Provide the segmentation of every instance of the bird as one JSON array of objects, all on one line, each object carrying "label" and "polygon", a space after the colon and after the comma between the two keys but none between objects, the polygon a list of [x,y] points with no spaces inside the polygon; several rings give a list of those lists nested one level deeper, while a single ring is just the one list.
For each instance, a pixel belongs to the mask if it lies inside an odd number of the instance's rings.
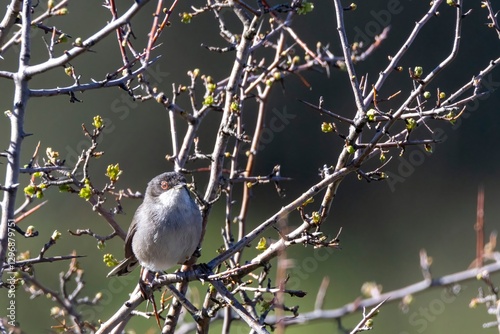
[{"label": "bird", "polygon": [[141,273],[141,281],[144,282],[143,271],[158,273],[165,271],[177,264],[181,264],[188,260],[197,249],[202,233],[202,217],[198,206],[190,195],[186,185],[186,178],[178,172],[165,172],[155,177],[148,183],[143,201],[136,211],[125,239],[125,257],[106,277],[127,275],[140,264],[142,268]]}]

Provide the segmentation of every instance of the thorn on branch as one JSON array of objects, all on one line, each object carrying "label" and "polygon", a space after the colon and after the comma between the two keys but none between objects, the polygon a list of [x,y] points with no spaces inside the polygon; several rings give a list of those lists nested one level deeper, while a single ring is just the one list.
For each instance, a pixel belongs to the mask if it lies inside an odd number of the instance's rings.
[{"label": "thorn on branch", "polygon": [[75,93],[71,91],[67,94],[71,97],[70,98],[69,102],[72,103],[79,102],[83,102],[83,101],[78,99],[75,94]]},{"label": "thorn on branch", "polygon": [[469,9],[469,10],[461,15],[461,18],[464,19],[469,15],[470,15],[473,10],[474,9]]},{"label": "thorn on branch", "polygon": [[318,106],[315,105],[303,100],[299,99],[297,101],[301,102],[314,109],[320,111],[320,114],[325,114],[329,116],[333,117],[339,120],[340,121],[348,123],[346,124],[354,125],[354,121],[348,118],[341,116],[330,111],[322,107],[323,103],[323,101],[321,98]]},{"label": "thorn on branch", "polygon": [[[48,202],[47,200],[39,204],[33,208],[25,212],[21,215],[16,217],[15,219],[15,223],[16,225],[24,219],[31,215],[32,214],[39,209]],[[38,235],[38,232],[34,232],[36,233],[29,233],[32,234],[36,234],[34,235],[29,235],[29,237],[36,236]],[[28,200],[27,203],[28,204],[32,201]]]},{"label": "thorn on branch", "polygon": [[423,276],[425,280],[429,280],[429,282],[432,278],[432,277],[430,269],[432,262],[432,257],[428,257],[425,249],[421,249],[420,252],[420,265]]},{"label": "thorn on branch", "polygon": [[248,176],[250,177],[239,176],[232,178],[229,181],[232,183],[241,182],[245,182],[247,187],[250,188],[259,184],[264,184],[272,182],[275,186],[276,190],[278,194],[281,198],[285,197],[286,195],[285,189],[280,186],[279,182],[284,181],[289,181],[293,178],[286,177],[282,177],[280,171],[281,165],[277,165],[273,167],[272,172],[266,176]]},{"label": "thorn on branch", "polygon": [[355,3],[351,3],[348,7],[344,7],[343,9],[344,11],[348,11],[353,10],[353,11],[357,9],[357,4]]}]

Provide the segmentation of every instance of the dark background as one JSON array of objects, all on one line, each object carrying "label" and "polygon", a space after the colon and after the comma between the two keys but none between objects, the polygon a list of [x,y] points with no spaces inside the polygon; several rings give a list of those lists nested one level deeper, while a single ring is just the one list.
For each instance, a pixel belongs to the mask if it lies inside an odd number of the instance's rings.
[{"label": "dark background", "polygon": [[[432,274],[439,276],[466,269],[475,257],[475,222],[477,189],[482,184],[486,190],[485,219],[487,233],[497,228],[499,215],[498,158],[498,106],[500,95],[496,92],[470,109],[454,127],[445,122],[432,124],[443,130],[446,138],[430,155],[424,155],[419,147],[409,150],[400,159],[396,150],[387,171],[401,174],[402,161],[414,161],[413,168],[391,187],[387,182],[368,183],[350,175],[341,185],[324,231],[333,236],[343,226],[342,249],[329,254],[298,246],[291,248],[287,254],[297,264],[290,272],[295,288],[310,292],[305,299],[286,299],[289,305],[299,304],[301,313],[312,309],[317,289],[324,275],[331,278],[324,308],[338,307],[360,296],[360,286],[367,281],[376,281],[387,292],[421,280],[418,253],[424,247],[433,259]],[[107,128],[99,147],[106,155],[92,163],[93,181],[104,185],[106,165],[119,162],[124,172],[117,186],[142,191],[152,176],[173,168],[164,158],[171,150],[167,112],[155,102],[133,102],[122,89],[112,88],[77,94],[83,103],[69,104],[69,97],[32,98],[28,106],[25,130],[34,134],[23,143],[23,163],[27,162],[39,140],[43,151],[50,146],[72,165],[78,152],[88,144],[81,132],[82,122],[90,126],[93,116],[98,114],[107,120]],[[303,99],[315,103],[323,95],[326,108],[351,118],[355,109],[346,73],[333,69],[329,78],[323,73],[311,72],[303,74],[313,88],[305,87],[297,77],[285,79],[285,90],[276,87],[269,103],[268,122],[279,112],[295,115],[281,132],[273,134],[258,153],[256,173],[267,174],[275,164],[281,164],[283,175],[293,177],[294,181],[284,184],[288,196],[283,200],[269,187],[256,187],[248,223],[255,227],[319,179],[318,168],[335,163],[342,143],[338,138],[320,132],[320,123],[332,120],[316,114],[296,100]],[[104,220],[95,214],[84,200],[50,188],[44,195],[50,201],[36,214],[22,222],[22,228],[33,225],[41,232],[39,238],[17,239],[18,249],[36,255],[55,229],[63,232],[61,240],[46,255],[68,254],[74,249],[88,256],[80,261],[87,285],[82,293],[92,296],[101,290],[104,297],[100,306],[84,308],[84,316],[105,320],[124,302],[137,281],[137,272],[129,277],[105,279],[107,268],[101,260],[105,252],[121,258],[123,243],[117,238],[107,243],[104,251],[98,250],[94,238],[70,236],[66,231],[87,227],[100,234],[110,233]],[[407,314],[400,311],[396,302],[387,304],[375,321],[374,333],[495,333],[495,329],[481,329],[482,323],[495,320],[483,308],[469,309],[468,305],[481,283],[472,281],[462,284],[462,294],[452,298],[441,288],[417,295]],[[155,66],[162,74],[159,79],[149,78],[170,96],[172,83],[188,84],[187,71],[197,68],[217,81],[228,76],[233,54],[208,53],[200,44],[226,46],[211,15],[196,17],[190,25],[181,24],[176,16],[160,39],[163,44],[153,54],[163,56]],[[387,56],[395,54],[411,30],[428,8],[428,1],[359,1],[357,10],[344,13],[349,37],[371,37],[388,24],[393,26],[388,39],[367,61],[356,65],[357,75],[367,74],[372,83],[387,64]],[[434,97],[436,87],[450,93],[459,88],[500,53],[497,34],[485,25],[487,12],[474,2],[473,13],[464,21],[461,49],[458,57],[429,88]],[[395,107],[412,88],[406,70],[419,64],[427,73],[446,57],[451,50],[454,25],[452,9],[443,4],[440,17],[428,23],[400,64],[405,69],[401,74],[393,73],[380,94],[387,96],[401,89],[403,93],[389,107]],[[296,18],[293,25],[313,50],[317,41],[330,45],[333,53],[340,54],[333,3],[316,1],[313,13]],[[69,3],[70,15],[48,21],[75,37],[87,37],[109,19],[109,12],[94,0]],[[120,66],[120,58],[113,33],[107,40],[73,62],[82,82],[98,79]],[[56,304],[40,297],[30,302],[23,291],[17,291],[17,319],[26,333],[46,333],[57,322],[49,318],[49,309]],[[201,262],[211,259],[221,243],[219,232],[224,220],[222,203],[211,214]],[[72,83],[61,68],[32,79],[31,88],[66,86]],[[201,148],[210,154],[220,115],[213,113],[206,117],[200,133]],[[67,263],[36,266],[37,279],[58,290],[58,273],[67,269]],[[144,45],[155,3],[132,21],[139,49]],[[0,110],[12,109],[12,82],[0,80]],[[43,61],[48,57],[39,31],[34,38],[32,65]],[[125,215],[116,216],[118,221],[126,230],[139,201],[124,200]],[[131,323],[138,333],[146,330],[157,331],[154,320],[135,319]],[[2,70],[15,70],[17,50],[11,49],[1,64]],[[322,321],[307,325],[308,329],[336,331],[337,321]],[[8,118],[0,119],[0,140],[6,148],[9,134]],[[207,286],[194,283],[194,301],[203,296]],[[356,314],[342,320],[347,328],[357,323],[362,315]],[[202,6],[202,1],[180,4],[176,11],[188,11],[191,4]],[[291,214],[288,224],[299,225],[299,215]],[[497,83],[500,79],[497,70],[489,80]],[[243,258],[248,259],[257,251],[249,249]],[[22,176],[21,190],[28,182],[28,177]],[[301,332],[305,327],[295,327],[291,332]],[[276,233],[270,230],[265,236],[276,237]],[[249,109],[248,123],[254,119]],[[201,180],[198,189],[205,190]],[[181,100],[187,110],[187,100]]]}]

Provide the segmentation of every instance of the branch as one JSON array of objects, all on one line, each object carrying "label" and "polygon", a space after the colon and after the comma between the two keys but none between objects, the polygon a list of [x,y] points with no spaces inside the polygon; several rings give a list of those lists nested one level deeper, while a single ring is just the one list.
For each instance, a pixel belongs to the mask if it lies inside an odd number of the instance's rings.
[{"label": "branch", "polygon": [[488,10],[488,18],[489,18],[491,22],[488,27],[494,28],[497,33],[499,40],[500,38],[500,26],[497,18],[498,12],[496,14],[491,3],[491,0],[485,0],[481,1],[482,6],[485,6]]},{"label": "branch", "polygon": [[126,323],[130,318],[131,312],[139,306],[144,300],[144,299],[139,291],[139,285],[137,285],[131,295],[130,299],[123,304],[118,311],[113,314],[109,319],[102,324],[96,332],[96,334],[101,334],[110,333],[116,327],[120,325],[120,323],[124,322]]},{"label": "branch", "polygon": [[363,103],[362,99],[362,95],[352,59],[351,50],[350,44],[349,44],[345,30],[345,26],[343,17],[344,9],[341,4],[340,0],[334,0],[336,16],[338,35],[339,33],[345,63],[349,77],[349,81],[354,95],[354,99],[356,104],[357,110],[355,119],[364,116],[366,107]]},{"label": "branch", "polygon": [[[289,318],[284,320],[288,326],[294,324],[303,324],[313,321],[329,319],[337,319],[365,308],[373,307],[387,300],[387,303],[395,302],[403,298],[408,295],[416,294],[427,290],[430,288],[443,287],[472,280],[476,280],[479,273],[486,272],[491,273],[500,271],[500,261],[480,268],[476,268],[463,271],[430,280],[424,280],[402,288],[384,293],[379,296],[355,301],[335,309],[327,310],[316,310],[300,314],[297,318]],[[267,324],[276,324],[276,318],[271,316],[265,319]]]},{"label": "branch", "polygon": [[374,316],[376,316],[379,311],[380,307],[387,301],[385,300],[384,300],[373,308],[372,309],[368,314],[365,314],[365,309],[363,309],[363,318],[358,324],[350,333],[350,334],[354,334],[363,331],[372,329],[372,327],[369,323]]},{"label": "branch", "polygon": [[[312,197],[313,197],[326,187],[331,184],[343,178],[356,169],[352,166],[348,166],[335,172],[313,186],[308,190],[280,210],[257,227],[247,234],[230,248],[212,260],[207,264],[209,268],[213,269],[220,265],[223,262],[229,259],[234,254],[240,251],[259,236],[263,232],[268,228],[274,225],[279,221],[283,219],[287,219],[288,215],[293,212],[305,202]],[[301,227],[295,230],[300,234],[304,229]],[[290,235],[291,238],[296,237],[295,233]],[[310,226],[307,223],[306,226]]]},{"label": "branch", "polygon": [[[379,77],[377,81],[373,87],[376,91],[380,91],[384,83],[391,73],[397,68],[400,61],[409,49],[419,34],[421,30],[429,20],[435,16],[438,8],[442,4],[443,0],[437,0],[432,2],[432,6],[424,16],[416,23],[414,28],[403,45],[396,54],[395,56],[392,56],[390,61],[386,69],[379,73]],[[363,101],[365,108],[367,108],[373,100],[373,94],[368,94]]]},{"label": "branch", "polygon": [[75,308],[71,300],[66,298],[56,291],[46,287],[35,278],[36,277],[31,276],[24,272],[20,272],[22,276],[23,280],[41,290],[45,295],[50,297],[54,301],[56,302],[68,312],[71,316],[71,318],[75,326],[72,327],[72,332],[77,333],[75,334],[83,333],[83,323],[80,315]]},{"label": "branch", "polygon": [[4,41],[6,37],[9,33],[11,29],[15,24],[19,14],[21,12],[21,8],[22,2],[17,0],[11,0],[9,5],[7,6],[7,10],[3,19],[0,23],[0,47],[4,46]]},{"label": "branch", "polygon": [[89,235],[93,237],[97,240],[101,242],[103,242],[111,239],[118,235],[119,234],[115,231],[108,235],[104,236],[99,235],[93,232],[89,229],[84,229],[86,230],[81,229],[77,229],[74,233],[70,230],[68,230],[69,233],[74,236]]},{"label": "branch", "polygon": [[32,174],[38,172],[43,172],[45,173],[55,171],[68,170],[71,168],[64,166],[41,166],[39,167],[32,167],[22,168],[20,169],[20,173]]},{"label": "branch", "polygon": [[[25,136],[24,127],[24,121],[26,108],[28,100],[28,78],[25,71],[29,64],[30,54],[31,5],[31,0],[24,0],[22,10],[22,38],[19,59],[18,71],[15,75],[15,89],[13,102],[14,108],[12,112],[9,116],[10,124],[10,143],[7,151],[8,155],[7,157],[8,163],[6,167],[4,187],[8,189],[3,195],[0,228],[0,259],[3,261],[6,257],[8,241],[8,233],[9,223],[14,222],[15,204],[17,189],[19,182],[19,177],[21,150],[22,143]],[[1,281],[3,273],[3,268],[0,272],[0,281]]]},{"label": "branch", "polygon": [[245,309],[238,301],[225,287],[221,282],[217,281],[213,281],[212,284],[225,301],[229,304],[232,308],[249,326],[255,333],[262,334],[269,334],[269,332],[265,329],[265,325],[259,324]]},{"label": "branch", "polygon": [[67,260],[71,260],[73,259],[85,257],[84,255],[65,255],[61,256],[56,256],[47,258],[45,257],[39,257],[41,256],[34,258],[25,260],[13,262],[14,263],[4,263],[3,265],[3,269],[8,269],[14,267],[18,268],[35,264],[42,263],[49,263]]},{"label": "branch", "polygon": [[96,33],[85,40],[84,40],[80,46],[76,46],[64,52],[64,54],[58,57],[50,59],[40,64],[27,67],[24,72],[27,77],[31,77],[40,74],[57,67],[62,66],[90,49],[94,45],[98,43],[111,33],[121,26],[129,23],[129,22],[140,10],[144,6],[151,0],[135,0],[135,3],[131,6],[129,10],[116,20],[109,23],[103,28]]},{"label": "branch", "polygon": [[44,97],[62,95],[69,95],[76,92],[84,92],[90,90],[100,89],[106,87],[124,87],[131,79],[135,78],[140,74],[144,72],[155,62],[161,57],[159,56],[154,59],[144,64],[140,67],[124,76],[114,79],[108,78],[90,83],[81,84],[77,82],[71,86],[59,88],[35,89],[30,89],[30,97]]},{"label": "branch", "polygon": [[[70,0],[62,0],[51,9],[47,8],[47,9],[43,14],[36,18],[32,20],[32,25],[42,22],[44,20],[54,16],[57,11],[66,7],[69,1]],[[22,37],[22,29],[18,31],[5,43],[0,44],[0,54],[3,54],[10,47],[15,44],[19,44]],[[44,5],[43,1],[40,5]],[[20,2],[22,1],[17,1]]]}]

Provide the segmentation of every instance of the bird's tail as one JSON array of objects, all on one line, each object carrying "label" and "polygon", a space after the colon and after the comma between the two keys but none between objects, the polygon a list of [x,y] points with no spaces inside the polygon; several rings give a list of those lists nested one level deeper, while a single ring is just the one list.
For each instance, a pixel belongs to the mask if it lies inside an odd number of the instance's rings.
[{"label": "bird's tail", "polygon": [[114,268],[107,275],[107,277],[116,276],[121,276],[126,275],[133,271],[138,264],[138,260],[134,257],[133,256],[123,260]]}]

